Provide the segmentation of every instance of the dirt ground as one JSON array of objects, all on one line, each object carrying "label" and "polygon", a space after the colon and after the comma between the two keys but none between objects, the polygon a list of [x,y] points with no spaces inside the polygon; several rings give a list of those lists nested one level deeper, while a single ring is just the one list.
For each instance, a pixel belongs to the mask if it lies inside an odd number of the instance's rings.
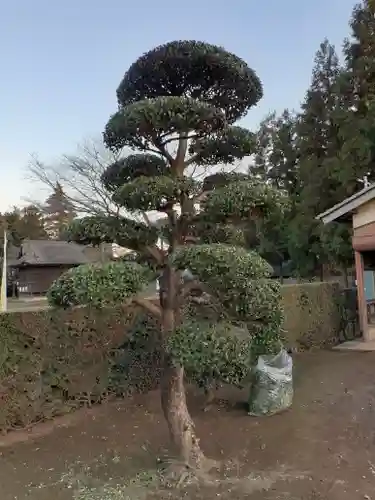
[{"label": "dirt ground", "polygon": [[49,309],[49,305],[48,305],[46,297],[33,297],[25,296],[27,297],[21,295],[19,299],[13,298],[8,298],[7,303],[7,312],[23,312],[44,310]]},{"label": "dirt ground", "polygon": [[206,454],[222,462],[222,469],[212,478],[212,483],[203,487],[189,486],[177,492],[158,488],[156,469],[157,458],[166,454],[164,447],[168,441],[166,426],[161,415],[157,392],[83,411],[50,423],[41,425],[26,433],[13,433],[0,439],[0,500],[146,500],[187,498],[191,499],[308,500],[375,500],[375,353],[317,352],[295,356],[295,401],[292,409],[277,416],[258,419],[248,416],[245,407],[247,392],[224,388],[215,407],[205,414],[200,410],[201,400],[195,393],[191,395],[190,407]]}]

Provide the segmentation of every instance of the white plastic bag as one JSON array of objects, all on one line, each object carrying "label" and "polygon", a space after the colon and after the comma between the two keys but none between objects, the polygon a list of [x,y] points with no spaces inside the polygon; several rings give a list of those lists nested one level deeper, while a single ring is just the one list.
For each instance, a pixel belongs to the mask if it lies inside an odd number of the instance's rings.
[{"label": "white plastic bag", "polygon": [[287,409],[292,405],[293,397],[293,362],[291,357],[283,348],[276,356],[270,355],[260,356],[256,365],[253,371],[253,380],[250,392],[249,403],[249,414],[255,416],[273,415]]}]

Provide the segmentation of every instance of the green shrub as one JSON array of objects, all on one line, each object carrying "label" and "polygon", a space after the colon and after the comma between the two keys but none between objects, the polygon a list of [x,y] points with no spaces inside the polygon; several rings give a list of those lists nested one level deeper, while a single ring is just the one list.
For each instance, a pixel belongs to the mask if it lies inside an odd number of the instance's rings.
[{"label": "green shrub", "polygon": [[282,293],[285,319],[284,320],[284,328],[287,345],[292,348],[301,349],[307,349],[315,347],[321,347],[338,343],[341,336],[345,334],[346,322],[342,292],[338,283],[328,282],[318,282],[314,283],[294,284],[282,286]]},{"label": "green shrub", "polygon": [[131,296],[145,288],[152,278],[153,273],[146,268],[134,262],[114,262],[87,264],[72,268],[61,275],[50,287],[47,295],[49,303],[53,306],[62,307],[69,307],[77,305],[89,305],[95,307],[112,306],[123,303],[125,299]]},{"label": "green shrub", "polygon": [[138,312],[128,329],[125,341],[117,348],[113,352],[110,382],[109,384],[112,392],[119,396],[128,395],[134,392],[145,392],[156,388],[159,382],[161,367],[160,346],[158,340],[158,332],[160,328],[154,317],[148,315],[142,311]]},{"label": "green shrub", "polygon": [[[0,320],[0,431],[16,428],[22,428],[38,421],[68,412],[83,405],[90,405],[101,401],[113,393],[127,393],[136,390],[145,390],[157,382],[157,358],[151,345],[145,349],[142,360],[138,357],[133,340],[133,330],[139,328],[139,309],[132,307],[107,309],[79,308],[68,310],[55,310],[2,314]],[[128,352],[127,360],[121,359],[121,369],[119,368],[121,356]],[[151,343],[152,336],[151,332],[148,337]]]},{"label": "green shrub", "polygon": [[198,385],[204,387],[208,384],[222,382],[239,386],[249,372],[251,352],[251,343],[246,328],[234,330],[234,323],[193,321],[185,323],[170,336],[167,343],[167,349],[185,368],[187,377]]},{"label": "green shrub", "polygon": [[[157,387],[160,376],[160,354],[157,337],[159,326],[153,318],[134,306],[113,308],[81,308],[0,314],[0,431],[25,427],[35,422],[68,412],[81,406],[100,402],[112,395],[127,395],[136,391],[143,392]],[[186,374],[189,381],[202,385],[217,378],[238,384],[245,375],[248,362],[248,334],[243,338],[244,324],[239,323],[231,350],[227,350],[224,358],[215,347],[229,332],[212,330],[216,321],[223,318],[222,308],[214,303],[207,305],[188,303],[182,313],[196,322],[210,323],[212,328],[204,330],[203,335],[195,328],[189,328],[173,338],[169,347],[173,350],[177,347],[186,366]],[[301,349],[330,345],[337,342],[345,323],[344,313],[339,286],[335,283],[313,283],[309,284],[285,285],[281,288],[285,315],[284,328],[287,343],[290,347]],[[279,347],[279,340],[272,327],[269,333],[263,328],[262,335],[255,336],[250,346],[251,356],[274,350]],[[198,354],[191,353],[191,344],[196,345],[197,334],[202,338],[212,335],[215,341],[209,349],[200,350]],[[215,370],[220,370],[220,378]]]}]

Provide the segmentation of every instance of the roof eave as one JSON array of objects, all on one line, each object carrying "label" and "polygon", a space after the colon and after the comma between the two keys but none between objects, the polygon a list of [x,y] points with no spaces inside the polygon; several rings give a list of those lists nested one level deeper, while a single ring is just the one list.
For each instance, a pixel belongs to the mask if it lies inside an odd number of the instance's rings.
[{"label": "roof eave", "polygon": [[352,217],[354,210],[352,211],[346,211],[343,213],[332,212],[327,214],[321,214],[316,217],[317,220],[321,220],[325,225],[332,222],[345,222],[349,221]]},{"label": "roof eave", "polygon": [[335,205],[328,210],[320,214],[315,219],[320,220],[324,223],[322,224],[327,224],[331,222],[341,220],[350,217],[354,213],[357,208],[366,203],[374,199],[375,199],[375,185],[372,185],[366,188],[365,188],[354,195],[339,203]]}]

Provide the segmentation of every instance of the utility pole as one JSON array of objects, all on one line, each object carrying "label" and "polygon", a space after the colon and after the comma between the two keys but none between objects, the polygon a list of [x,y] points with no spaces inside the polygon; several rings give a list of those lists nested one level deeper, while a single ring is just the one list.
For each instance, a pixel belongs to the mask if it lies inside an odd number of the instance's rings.
[{"label": "utility pole", "polygon": [[3,250],[2,271],[1,290],[0,299],[0,306],[1,312],[7,312],[7,242],[7,229],[8,228],[4,227],[3,238],[4,238],[3,245]]}]

